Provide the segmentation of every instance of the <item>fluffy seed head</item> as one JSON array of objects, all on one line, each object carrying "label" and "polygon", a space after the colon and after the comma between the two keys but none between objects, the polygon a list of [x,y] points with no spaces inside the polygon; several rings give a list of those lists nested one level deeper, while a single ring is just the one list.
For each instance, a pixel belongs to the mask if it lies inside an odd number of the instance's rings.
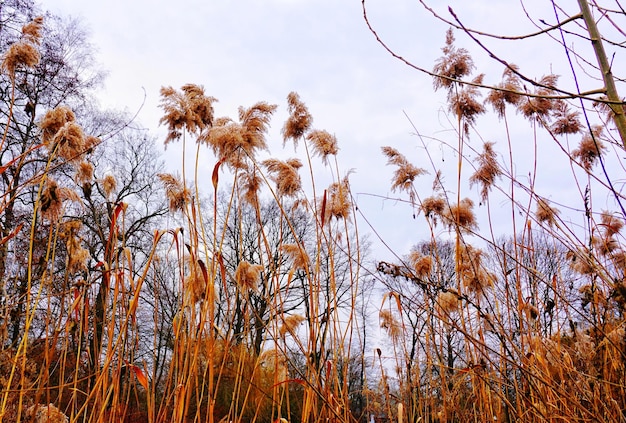
[{"label": "fluffy seed head", "polygon": [[293,336],[297,328],[305,319],[305,317],[301,315],[291,315],[284,318],[283,323],[279,330],[280,336],[284,336],[288,333]]},{"label": "fluffy seed head", "polygon": [[433,261],[431,256],[425,256],[415,250],[411,252],[409,259],[417,277],[420,278],[426,278],[431,274],[433,265]]},{"label": "fluffy seed head", "polygon": [[550,227],[556,223],[556,219],[559,213],[557,209],[550,206],[549,201],[541,198],[537,202],[537,208],[535,214],[536,219],[540,223],[547,223]]},{"label": "fluffy seed head", "polygon": [[281,249],[292,261],[292,265],[294,268],[306,270],[308,268],[310,260],[308,255],[305,251],[300,245],[296,244],[282,244]]},{"label": "fluffy seed head", "polygon": [[85,151],[85,137],[82,128],[75,122],[71,121],[62,126],[53,138],[52,142],[56,149],[58,156],[68,161],[75,161],[79,159]]},{"label": "fluffy seed head", "polygon": [[263,265],[254,265],[246,261],[239,262],[239,264],[235,272],[235,279],[237,283],[241,288],[257,292],[257,284],[259,280],[261,271],[263,270]]},{"label": "fluffy seed head", "polygon": [[39,62],[41,57],[37,47],[41,42],[41,36],[43,24],[43,17],[39,16],[34,19],[22,27],[22,36],[20,40],[10,45],[3,57],[0,68],[8,74],[13,82],[15,79],[15,72],[19,67],[34,68]]},{"label": "fluffy seed head", "polygon": [[574,134],[580,132],[582,127],[580,121],[578,112],[570,110],[568,103],[562,100],[560,100],[555,102],[555,107],[552,113],[552,117],[554,118],[554,122],[550,125],[550,129],[557,135],[568,134]]},{"label": "fluffy seed head", "polygon": [[497,85],[495,90],[491,90],[486,99],[486,103],[491,104],[494,110],[500,118],[504,117],[507,103],[516,106],[520,103],[522,98],[519,93],[522,87],[518,76],[516,72],[519,68],[515,65],[511,65],[503,72],[503,81]]},{"label": "fluffy seed head", "polygon": [[608,211],[604,211],[601,215],[601,225],[603,228],[606,236],[610,237],[620,232],[624,225],[623,219],[618,217],[613,214],[609,213]]},{"label": "fluffy seed head", "polygon": [[115,190],[117,186],[117,182],[114,176],[110,174],[109,174],[105,176],[101,182],[102,186],[102,189],[104,193],[107,198],[111,198],[111,196]]},{"label": "fluffy seed head", "polygon": [[446,224],[451,229],[457,227],[463,231],[470,232],[478,228],[477,221],[473,209],[474,204],[472,200],[468,198],[460,200],[460,203],[452,205],[445,211],[443,216]]},{"label": "fluffy seed head", "polygon": [[398,166],[395,171],[391,189],[395,192],[396,190],[405,191],[413,198],[414,194],[412,185],[416,177],[427,173],[425,169],[418,168],[413,165],[400,153],[392,147],[385,146],[381,148],[384,155],[388,158],[387,164],[389,165]]},{"label": "fluffy seed head", "polygon": [[78,166],[76,170],[75,179],[77,183],[81,185],[89,182],[93,179],[94,173],[94,165],[89,162],[85,161],[81,161]]},{"label": "fluffy seed head", "polygon": [[323,130],[312,130],[307,134],[306,139],[311,142],[314,154],[320,156],[324,164],[328,164],[328,155],[336,155],[338,152],[337,140],[335,136]]},{"label": "fluffy seed head", "polygon": [[195,261],[189,260],[188,273],[185,278],[184,285],[185,296],[187,301],[192,304],[196,304],[200,301],[205,299],[207,292],[207,280],[205,280],[203,269],[199,261]]},{"label": "fluffy seed head", "polygon": [[594,273],[594,268],[591,262],[589,254],[581,252],[569,251],[566,256],[569,260],[570,267],[575,271],[583,275],[590,275]]},{"label": "fluffy seed head", "polygon": [[605,235],[598,236],[600,237],[594,236],[592,238],[592,243],[600,255],[606,256],[613,252],[619,248],[619,243],[613,237],[608,237]]},{"label": "fluffy seed head", "polygon": [[22,37],[26,40],[34,44],[40,44],[41,40],[44,20],[43,16],[40,16],[33,19],[33,20],[22,27]]},{"label": "fluffy seed head", "polygon": [[440,88],[451,89],[455,81],[460,79],[470,74],[474,68],[473,61],[467,50],[463,48],[457,49],[454,45],[455,39],[451,28],[447,30],[445,46],[442,48],[443,56],[438,59],[433,69],[433,73],[437,75],[432,82],[436,91]]},{"label": "fluffy seed head", "polygon": [[50,221],[55,221],[60,217],[62,209],[62,201],[60,188],[55,180],[51,179],[48,179],[45,184],[44,188],[41,195],[40,203],[42,216]]},{"label": "fluffy seed head", "polygon": [[[480,93],[479,89],[475,86],[468,85],[456,90],[450,91],[448,96],[449,110],[459,119],[463,120],[465,133],[469,134],[469,127],[474,124],[477,116],[481,114],[485,113],[485,108],[478,100]],[[472,82],[481,85],[484,75],[482,74],[474,78]]]},{"label": "fluffy seed head", "polygon": [[48,111],[40,122],[39,126],[42,132],[42,141],[50,151],[53,149],[55,136],[59,131],[62,128],[68,123],[75,121],[75,115],[72,110],[65,106],[60,106]]},{"label": "fluffy seed head", "polygon": [[170,174],[158,174],[157,176],[165,186],[167,196],[169,200],[169,207],[171,212],[183,211],[187,204],[191,203],[191,194],[188,189],[184,187],[183,183],[176,177]]},{"label": "fluffy seed head", "polygon": [[331,218],[342,219],[348,219],[350,215],[351,206],[349,181],[347,175],[342,181],[331,184],[327,190],[327,201],[325,213],[326,212],[325,221],[329,222]]},{"label": "fluffy seed head", "polygon": [[442,217],[446,208],[446,203],[445,199],[440,196],[431,196],[433,197],[428,197],[422,200],[420,207],[423,212],[427,218],[431,218],[435,219],[438,217]]},{"label": "fluffy seed head", "polygon": [[445,292],[440,293],[437,298],[437,303],[439,307],[443,312],[447,313],[451,313],[457,311],[459,306],[459,301],[458,294],[453,290],[450,289]]},{"label": "fluffy seed head", "polygon": [[536,97],[529,97],[518,105],[518,109],[522,114],[525,117],[530,120],[543,121],[547,121],[549,118],[551,113],[556,107],[558,102],[548,97],[553,94],[553,90],[549,87],[555,88],[559,77],[553,74],[543,76],[539,83],[549,88],[540,87],[535,91]]},{"label": "fluffy seed head", "polygon": [[294,146],[297,147],[298,141],[311,127],[313,119],[306,106],[300,99],[299,95],[292,91],[287,97],[289,116],[282,130],[283,138],[283,146],[289,138],[294,141]]},{"label": "fluffy seed head", "polygon": [[61,239],[66,240],[66,245],[68,257],[67,269],[71,274],[79,271],[87,270],[87,261],[90,256],[89,252],[82,245],[79,236],[79,232],[82,226],[81,222],[75,219],[64,223],[59,235]]},{"label": "fluffy seed head", "polygon": [[1,68],[8,74],[11,79],[14,79],[17,68],[22,67],[33,68],[40,62],[40,55],[36,47],[30,43],[22,41],[18,41],[10,46],[3,58]]},{"label": "fluffy seed head", "polygon": [[607,149],[600,138],[602,128],[598,126],[593,128],[592,132],[582,137],[577,149],[573,150],[571,154],[573,158],[577,160],[586,171],[591,172],[592,168],[598,161],[603,152]]},{"label": "fluffy seed head", "polygon": [[393,315],[393,313],[389,310],[385,309],[379,311],[379,320],[381,328],[387,331],[388,335],[395,341],[400,337],[402,333],[402,329],[401,325]]},{"label": "fluffy seed head", "polygon": [[211,126],[213,122],[213,104],[217,99],[205,95],[203,87],[195,84],[186,84],[178,91],[171,87],[162,87],[160,92],[161,96],[160,106],[165,113],[158,123],[167,125],[168,130],[168,134],[165,141],[166,146],[170,141],[176,141],[181,138],[185,130],[192,134],[198,135],[203,131]]},{"label": "fluffy seed head", "polygon": [[299,160],[294,158],[283,161],[276,159],[268,159],[263,161],[262,163],[272,175],[273,180],[276,182],[276,191],[279,196],[294,197],[298,194],[301,188],[301,180],[297,170],[303,165]]},{"label": "fluffy seed head", "polygon": [[483,152],[475,160],[478,164],[476,171],[470,178],[470,186],[477,184],[481,184],[481,198],[484,202],[487,200],[489,191],[495,182],[497,178],[501,176],[502,172],[499,167],[496,158],[496,154],[493,148],[493,142],[485,142],[483,146]]}]

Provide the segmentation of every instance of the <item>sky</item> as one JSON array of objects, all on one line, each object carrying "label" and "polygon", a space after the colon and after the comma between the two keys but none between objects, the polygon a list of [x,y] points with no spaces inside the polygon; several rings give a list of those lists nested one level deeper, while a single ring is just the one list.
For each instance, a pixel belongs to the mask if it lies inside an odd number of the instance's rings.
[{"label": "sky", "polygon": [[[178,88],[187,82],[203,85],[207,94],[217,98],[215,115],[237,117],[237,108],[263,101],[279,105],[268,138],[272,155],[301,156],[289,145],[283,153],[280,130],[287,116],[286,95],[296,90],[314,117],[314,127],[336,134],[340,148],[339,161],[342,172],[354,171],[349,178],[360,211],[384,240],[371,236],[376,258],[387,260],[408,253],[412,245],[429,237],[425,220],[413,219],[413,211],[389,190],[393,169],[386,165],[379,148],[392,145],[418,166],[431,170],[422,186],[430,187],[434,172],[425,149],[438,167],[454,166],[455,156],[438,141],[455,142],[450,116],[446,112],[445,93],[433,91],[432,78],[403,64],[386,52],[367,28],[360,0],[177,0],[111,0],[105,1],[46,0],[42,7],[58,15],[79,17],[90,32],[97,59],[109,75],[98,97],[102,106],[138,112],[138,121],[162,140],[166,131],[160,126],[159,90],[162,85]],[[418,0],[368,0],[366,4],[371,25],[394,51],[419,67],[431,69],[443,46],[448,25],[436,19]],[[450,20],[449,5],[467,26],[493,33],[516,35],[535,31],[539,18],[554,24],[555,15],[548,1],[480,0],[431,1],[437,13]],[[520,64],[530,76],[538,78],[553,71],[564,76],[560,81],[569,87],[573,82],[559,46],[553,42],[487,40],[489,47],[510,62]],[[552,160],[558,149],[552,144],[535,162],[528,139],[534,137],[528,122],[510,122],[517,154],[514,172],[522,177],[538,167],[537,187],[561,194],[577,190],[558,176],[569,169],[565,163],[558,166]],[[477,68],[487,74],[486,82],[497,83],[504,68],[461,33],[456,32],[457,44],[470,50]],[[482,124],[473,145],[479,150],[481,141],[504,142],[503,125],[492,116]],[[174,144],[166,152],[168,167],[174,172],[181,158]],[[208,183],[215,160],[207,156],[201,170]],[[359,220],[361,233],[372,233],[363,219]],[[579,50],[588,48],[582,40],[571,40]],[[465,195],[477,197],[475,188]],[[501,212],[510,215],[510,207]]]}]

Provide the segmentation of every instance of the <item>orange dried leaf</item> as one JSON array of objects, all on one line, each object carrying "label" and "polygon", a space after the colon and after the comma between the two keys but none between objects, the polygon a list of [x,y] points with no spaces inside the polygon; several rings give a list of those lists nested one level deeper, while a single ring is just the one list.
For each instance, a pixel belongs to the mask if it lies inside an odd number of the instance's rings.
[{"label": "orange dried leaf", "polygon": [[12,230],[8,235],[0,240],[0,245],[1,245],[7,242],[11,239],[16,236],[18,232],[20,232],[24,225],[23,223],[20,223],[17,227]]},{"label": "orange dried leaf", "polygon": [[215,190],[217,190],[219,175],[219,170],[221,163],[222,165],[222,160],[219,160],[214,167],[212,174],[212,182]]},{"label": "orange dried leaf", "polygon": [[147,392],[149,388],[148,384],[148,380],[146,376],[140,367],[133,365],[131,365],[132,370],[133,370],[138,381],[143,387]]}]

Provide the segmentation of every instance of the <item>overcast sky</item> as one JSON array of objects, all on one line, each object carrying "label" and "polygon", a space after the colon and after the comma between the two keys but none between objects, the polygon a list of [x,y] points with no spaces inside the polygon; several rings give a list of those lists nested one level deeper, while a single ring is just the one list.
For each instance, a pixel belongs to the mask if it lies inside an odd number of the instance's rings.
[{"label": "overcast sky", "polygon": [[[341,149],[339,159],[343,171],[355,170],[350,180],[360,208],[397,254],[406,254],[412,245],[429,237],[424,220],[413,220],[411,209],[402,204],[375,196],[398,196],[388,192],[393,169],[386,166],[379,147],[386,145],[394,146],[421,167],[429,167],[422,145],[409,121],[407,115],[421,134],[455,142],[445,110],[445,92],[433,92],[431,78],[406,66],[388,54],[367,29],[359,0],[118,0],[96,1],[72,0],[46,0],[42,5],[55,14],[78,16],[91,33],[98,59],[109,73],[105,88],[99,95],[102,105],[135,112],[147,97],[139,116],[140,122],[155,134],[164,134],[158,123],[161,113],[158,107],[160,87],[167,84],[177,88],[186,83],[202,84],[209,95],[217,98],[216,115],[236,117],[237,107],[251,105],[260,100],[279,105],[269,138],[272,154],[294,156],[293,147],[283,154],[280,130],[286,116],[286,96],[291,91],[298,92],[314,117],[314,127],[337,135]],[[447,25],[438,21],[415,0],[368,0],[367,5],[371,22],[383,40],[399,54],[421,67],[431,69],[443,46]],[[435,0],[436,10],[448,19],[452,17],[446,10],[449,5],[468,26],[491,32],[515,35],[537,30],[516,0]],[[489,46],[509,61],[520,65],[535,78],[551,72],[565,75],[560,82],[571,85],[571,78],[564,64],[562,52],[555,43],[503,42],[488,40]],[[463,35],[457,32],[458,45],[469,49],[479,70],[486,73],[488,82],[498,82],[503,69]],[[573,187],[559,187],[558,169],[551,162],[552,154],[549,150],[539,164],[542,182],[562,191]],[[533,0],[524,3],[532,18],[554,23],[555,17],[548,1]],[[425,140],[437,166],[455,162],[454,156],[437,142]],[[524,137],[530,137],[528,123],[512,123],[521,157],[529,152]],[[481,135],[487,140],[504,142],[502,124],[480,125]],[[169,166],[175,167],[177,145],[167,150]],[[391,255],[374,239],[376,255],[388,259]],[[525,175],[531,170],[520,160],[518,174]],[[214,163],[209,161],[205,166],[207,182]],[[582,50],[584,42],[573,40]],[[426,178],[430,187],[433,172]],[[480,138],[473,144],[480,149]],[[369,230],[360,222],[361,231]]]}]

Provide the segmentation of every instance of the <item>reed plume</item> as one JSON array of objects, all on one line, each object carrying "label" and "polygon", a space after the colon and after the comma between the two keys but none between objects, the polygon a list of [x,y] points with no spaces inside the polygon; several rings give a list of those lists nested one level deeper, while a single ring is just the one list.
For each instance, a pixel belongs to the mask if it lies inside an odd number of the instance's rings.
[{"label": "reed plume", "polygon": [[457,48],[454,44],[455,38],[451,28],[446,31],[446,38],[444,47],[442,48],[443,56],[438,59],[433,69],[435,76],[433,82],[434,89],[444,88],[450,90],[454,83],[461,80],[465,76],[469,75],[475,67],[472,59],[468,51],[463,48]]},{"label": "reed plume", "polygon": [[484,202],[488,199],[488,195],[491,188],[499,177],[503,174],[497,162],[495,151],[493,147],[494,143],[490,142],[485,142],[483,145],[483,151],[475,160],[478,164],[476,171],[469,177],[470,186],[477,184],[481,185],[481,198]]},{"label": "reed plume", "polygon": [[182,136],[184,131],[197,135],[212,126],[214,114],[213,104],[217,99],[205,95],[203,86],[194,84],[186,84],[181,87],[181,91],[178,91],[171,87],[162,87],[160,91],[161,97],[160,106],[165,113],[158,123],[167,125],[168,132],[164,144],[179,140]]},{"label": "reed plume", "polygon": [[311,130],[306,136],[306,138],[311,144],[314,154],[320,156],[324,164],[328,164],[328,155],[337,155],[339,148],[338,150],[337,140],[335,136],[323,130]]},{"label": "reed plume", "polygon": [[397,168],[394,173],[391,189],[395,192],[397,190],[404,191],[407,193],[413,198],[414,194],[412,185],[416,177],[428,173],[425,169],[419,168],[410,163],[405,156],[400,153],[395,149],[391,147],[386,146],[382,148],[382,152],[388,159],[387,164],[396,166]]},{"label": "reed plume", "polygon": [[42,29],[43,25],[43,17],[39,16],[22,27],[22,37],[16,42],[10,45],[8,49],[3,56],[0,68],[8,74],[9,78],[13,81],[15,80],[16,70],[21,67],[29,68],[33,68],[39,64],[41,57],[37,47],[41,42]]},{"label": "reed plume", "polygon": [[571,152],[572,157],[577,160],[586,171],[591,172],[592,169],[599,160],[601,156],[606,149],[606,147],[600,138],[603,129],[599,126],[595,126],[590,133],[583,136],[577,148]]},{"label": "reed plume", "polygon": [[301,180],[297,170],[302,167],[302,162],[298,159],[293,158],[283,161],[276,159],[266,159],[262,163],[271,175],[276,184],[276,191],[279,196],[292,197],[296,197],[301,189]]},{"label": "reed plume", "polygon": [[261,272],[263,269],[263,265],[255,265],[250,263],[246,261],[241,261],[237,267],[235,273],[235,279],[239,287],[243,288],[245,290],[258,291],[257,285],[260,279]]},{"label": "reed plume", "polygon": [[171,212],[184,211],[187,204],[191,203],[191,193],[178,178],[170,174],[158,174],[157,176],[165,186],[167,197],[169,201],[169,208]]},{"label": "reed plume", "polygon": [[290,92],[287,97],[289,116],[282,129],[283,139],[283,146],[286,144],[287,140],[292,140],[294,144],[294,147],[297,147],[298,142],[311,127],[313,119],[304,102],[301,101],[299,95],[295,92]]}]

